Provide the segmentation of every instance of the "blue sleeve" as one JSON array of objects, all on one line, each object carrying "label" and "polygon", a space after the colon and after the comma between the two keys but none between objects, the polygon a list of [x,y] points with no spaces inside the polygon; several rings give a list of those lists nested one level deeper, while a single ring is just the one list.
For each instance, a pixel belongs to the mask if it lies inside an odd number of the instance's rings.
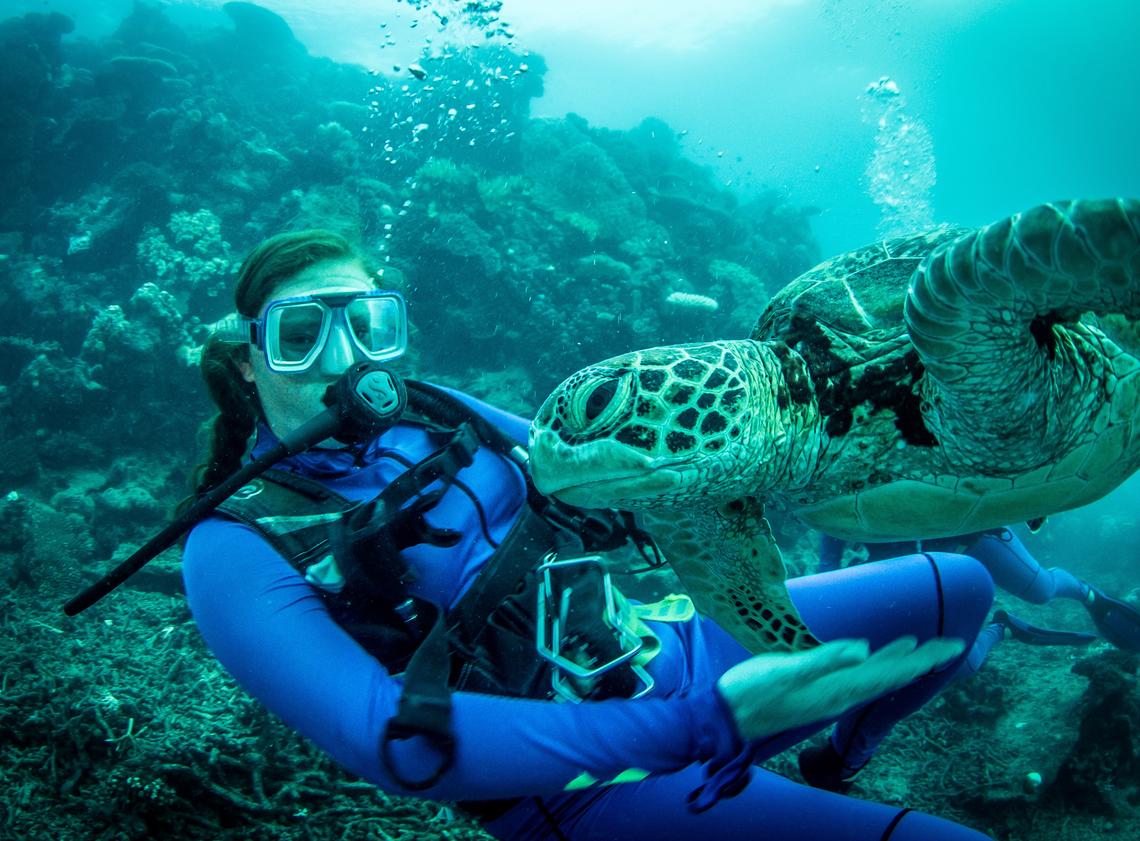
[{"label": "blue sleeve", "polygon": [[[316,591],[253,529],[216,517],[197,525],[186,544],[183,569],[189,604],[200,631],[217,658],[250,694],[352,772],[392,793],[407,794],[383,766],[378,749],[383,728],[396,709],[402,685],[333,621]],[[633,767],[651,773],[672,772],[696,761],[734,753],[740,747],[729,714],[712,685],[668,698],[590,702],[575,704],[513,699],[472,693],[453,695],[453,730],[458,744],[454,765],[433,788],[414,794],[435,799],[491,799],[559,792],[574,780],[609,781]],[[414,739],[395,744],[400,775],[411,780],[428,777],[440,760],[431,748]]]}]

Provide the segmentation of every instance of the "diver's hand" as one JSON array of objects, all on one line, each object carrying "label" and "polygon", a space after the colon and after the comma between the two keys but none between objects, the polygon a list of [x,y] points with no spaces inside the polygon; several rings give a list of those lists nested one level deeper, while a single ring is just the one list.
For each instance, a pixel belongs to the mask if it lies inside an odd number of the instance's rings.
[{"label": "diver's hand", "polygon": [[804,652],[762,654],[742,662],[727,671],[717,682],[717,687],[732,713],[740,735],[746,740],[757,739],[800,726],[833,718],[851,708],[900,687],[960,654],[965,644],[957,639],[937,638],[917,647],[914,637],[900,637],[871,654],[866,640],[836,640]]}]

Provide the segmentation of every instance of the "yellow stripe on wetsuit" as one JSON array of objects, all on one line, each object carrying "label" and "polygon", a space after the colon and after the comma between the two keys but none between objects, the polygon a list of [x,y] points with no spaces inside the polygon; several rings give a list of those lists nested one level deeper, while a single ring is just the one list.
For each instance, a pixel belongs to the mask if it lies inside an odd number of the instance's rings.
[{"label": "yellow stripe on wetsuit", "polygon": [[[696,612],[692,601],[687,595],[671,594],[657,602],[649,604],[633,604],[620,593],[615,591],[618,604],[618,611],[622,624],[633,630],[643,640],[643,648],[634,659],[635,664],[645,666],[660,650],[660,640],[645,621],[667,622],[685,622],[693,618]],[[619,773],[610,780],[599,780],[585,770],[567,784],[563,790],[574,791],[600,785],[604,786],[641,781],[650,776],[650,772],[640,768],[630,768]]]}]

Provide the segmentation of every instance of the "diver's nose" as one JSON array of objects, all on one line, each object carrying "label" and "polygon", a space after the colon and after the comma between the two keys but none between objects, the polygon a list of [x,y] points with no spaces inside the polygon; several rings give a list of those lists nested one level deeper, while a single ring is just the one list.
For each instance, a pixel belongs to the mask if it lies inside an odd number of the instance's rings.
[{"label": "diver's nose", "polygon": [[332,377],[337,377],[344,373],[355,361],[353,345],[344,326],[334,322],[331,326],[329,336],[325,347],[320,354],[319,365],[321,373]]}]

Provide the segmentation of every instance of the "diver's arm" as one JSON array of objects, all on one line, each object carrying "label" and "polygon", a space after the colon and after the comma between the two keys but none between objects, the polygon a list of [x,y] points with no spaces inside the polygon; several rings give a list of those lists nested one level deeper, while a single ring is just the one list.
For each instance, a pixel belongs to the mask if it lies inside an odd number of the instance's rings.
[{"label": "diver's arm", "polygon": [[[378,748],[383,728],[396,709],[402,685],[331,619],[320,597],[258,533],[235,522],[211,518],[195,528],[187,543],[183,569],[191,610],[206,641],[219,660],[243,687],[291,726],[315,742],[349,770],[393,793],[406,793],[383,765]],[[633,768],[652,773],[673,771],[698,760],[732,755],[741,748],[730,714],[712,685],[669,699],[617,700],[576,704],[511,699],[470,693],[453,695],[453,726],[457,747],[454,765],[436,785],[418,795],[439,799],[490,799],[559,792],[576,781],[606,782]],[[431,748],[412,739],[392,746],[401,775],[410,780],[430,776],[440,758]]]}]

